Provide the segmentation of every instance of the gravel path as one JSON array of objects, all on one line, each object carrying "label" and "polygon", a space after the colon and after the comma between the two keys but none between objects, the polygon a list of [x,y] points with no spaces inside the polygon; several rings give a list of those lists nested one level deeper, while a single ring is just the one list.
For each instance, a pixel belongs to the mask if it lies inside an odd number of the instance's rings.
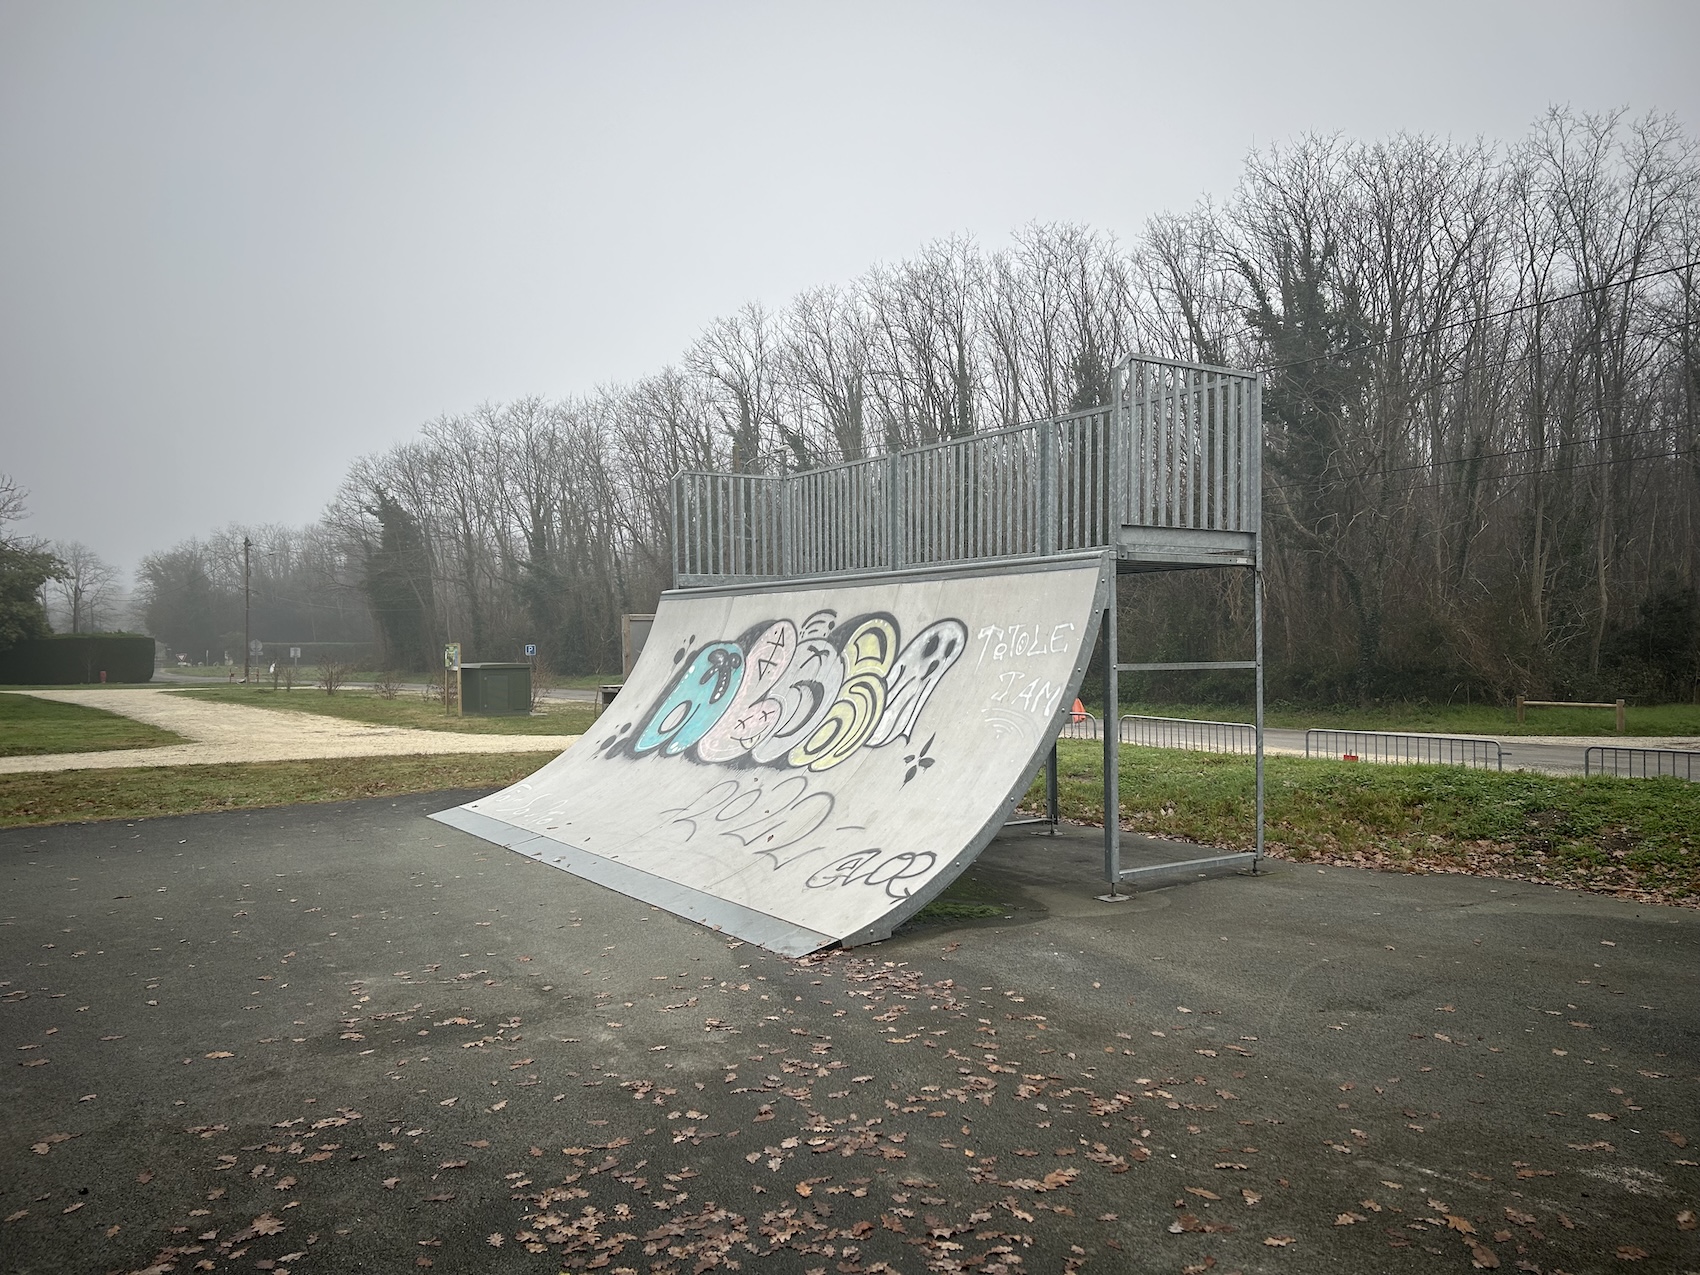
[{"label": "gravel path", "polygon": [[77,689],[26,692],[39,698],[103,709],[169,730],[193,742],[152,748],[0,758],[0,773],[40,772],[79,769],[145,767],[393,755],[561,751],[570,746],[578,736],[472,734],[364,724],[307,713],[198,701],[192,698],[167,694],[165,688]]}]

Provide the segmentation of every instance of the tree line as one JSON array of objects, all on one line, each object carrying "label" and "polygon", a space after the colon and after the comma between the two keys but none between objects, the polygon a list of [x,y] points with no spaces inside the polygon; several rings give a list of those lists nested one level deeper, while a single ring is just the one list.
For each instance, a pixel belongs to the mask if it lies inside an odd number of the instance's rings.
[{"label": "tree line", "polygon": [[[1264,370],[1267,645],[1272,693],[1293,699],[1536,694],[1690,697],[1700,678],[1700,362],[1696,349],[1700,168],[1694,143],[1671,117],[1554,111],[1511,146],[1401,135],[1373,143],[1312,136],[1252,154],[1230,199],[1154,218],[1131,244],[1080,225],[1028,225],[997,251],[954,236],[845,284],[808,290],[776,309],[753,303],[708,325],[678,362],[642,379],[566,399],[527,398],[437,418],[406,443],[356,460],[317,526],[249,535],[273,548],[277,626],[372,639],[388,666],[425,668],[446,639],[463,641],[471,658],[513,658],[527,641],[560,673],[617,669],[620,613],[652,609],[671,572],[668,479],[679,469],[791,472],[1046,417],[1106,402],[1111,364],[1125,351]],[[1233,642],[1248,596],[1227,574],[1182,573],[1131,591],[1128,641],[1155,656],[1209,654]],[[172,624],[226,625],[242,528],[150,556],[137,579],[143,615],[161,637]]]}]

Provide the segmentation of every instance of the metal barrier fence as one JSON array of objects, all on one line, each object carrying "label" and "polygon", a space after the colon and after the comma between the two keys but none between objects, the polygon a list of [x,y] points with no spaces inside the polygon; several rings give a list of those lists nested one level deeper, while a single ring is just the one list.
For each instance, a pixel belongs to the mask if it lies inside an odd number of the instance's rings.
[{"label": "metal barrier fence", "polygon": [[1477,738],[1308,729],[1305,740],[1305,757],[1356,760],[1380,763],[1443,765],[1503,770],[1503,749],[1497,741]]},{"label": "metal barrier fence", "polygon": [[1119,735],[1121,743],[1151,747],[1238,754],[1254,754],[1256,750],[1256,727],[1250,724],[1124,714],[1119,720]]},{"label": "metal barrier fence", "polygon": [[1669,776],[1694,781],[1700,768],[1700,752],[1689,751],[1607,746],[1589,746],[1584,751],[1584,775],[1609,774],[1617,777],[1638,778]]},{"label": "metal barrier fence", "polygon": [[1128,358],[1113,370],[1113,404],[880,456],[784,476],[683,471],[672,480],[675,583],[681,585],[842,574],[1060,553],[1112,545],[1121,525],[1257,532],[1260,506],[1256,375],[1147,358]]},{"label": "metal barrier fence", "polygon": [[1099,718],[1088,713],[1072,716],[1062,729],[1058,737],[1062,740],[1097,741],[1101,739]]}]

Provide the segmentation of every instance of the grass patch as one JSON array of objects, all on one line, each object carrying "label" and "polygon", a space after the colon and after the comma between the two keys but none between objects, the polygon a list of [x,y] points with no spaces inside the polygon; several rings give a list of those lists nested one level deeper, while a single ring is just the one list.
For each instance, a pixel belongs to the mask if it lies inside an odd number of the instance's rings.
[{"label": "grass patch", "polygon": [[556,755],[552,752],[413,756],[70,771],[0,775],[0,828],[98,820],[121,820],[439,791],[506,786],[537,770]]},{"label": "grass patch", "polygon": [[0,695],[0,757],[147,748],[187,742],[175,733],[97,708],[7,693]]},{"label": "grass patch", "polygon": [[535,715],[490,717],[445,715],[442,703],[428,703],[417,693],[403,692],[388,701],[372,691],[343,690],[332,696],[315,689],[278,690],[262,687],[236,685],[186,689],[167,693],[203,701],[233,703],[281,711],[311,713],[370,724],[475,734],[528,735],[578,735],[590,729],[597,716],[595,708],[588,705],[548,703]]},{"label": "grass patch", "polygon": [[1001,918],[1009,915],[1005,909],[994,904],[968,902],[946,898],[940,898],[922,908],[915,916],[914,920],[955,920]]},{"label": "grass patch", "polygon": [[[1307,707],[1284,704],[1266,704],[1265,719],[1267,726],[1290,729],[1318,728],[1465,735],[1530,736],[1612,736],[1616,719],[1611,709],[1528,709],[1524,725],[1517,725],[1514,709],[1480,705],[1437,705],[1421,703],[1391,703],[1366,707],[1345,706]],[[1700,736],[1700,704],[1671,704],[1641,707],[1630,705],[1626,710],[1627,734],[1635,736]],[[1254,713],[1249,706],[1225,705],[1198,706],[1142,702],[1123,702],[1122,713],[1202,720],[1252,722]],[[1096,701],[1087,705],[1096,714],[1098,710]]]},{"label": "grass patch", "polygon": [[[1434,767],[1350,764],[1271,756],[1266,763],[1266,839],[1271,852],[1286,858],[1414,871],[1469,872],[1700,906],[1700,785],[1674,779],[1622,780]],[[1121,751],[1121,814],[1125,827],[1136,832],[1240,850],[1252,848],[1254,773],[1250,758],[1139,748]],[[1096,744],[1059,743],[1059,793],[1065,818],[1103,824],[1101,755]],[[1042,777],[1029,792],[1024,803],[1037,811],[1043,804]]]}]

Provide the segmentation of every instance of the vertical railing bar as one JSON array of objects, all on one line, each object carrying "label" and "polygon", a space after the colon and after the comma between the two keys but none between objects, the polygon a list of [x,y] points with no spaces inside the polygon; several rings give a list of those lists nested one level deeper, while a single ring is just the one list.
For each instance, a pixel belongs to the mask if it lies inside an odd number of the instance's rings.
[{"label": "vertical railing bar", "polygon": [[1195,390],[1195,461],[1194,484],[1197,493],[1195,504],[1196,512],[1194,525],[1201,528],[1210,528],[1211,465],[1209,416],[1210,408],[1210,373],[1200,371]]},{"label": "vertical railing bar", "polygon": [[1209,526],[1215,529],[1225,529],[1226,525],[1223,517],[1222,498],[1224,488],[1222,478],[1225,461],[1222,432],[1223,394],[1227,379],[1220,374],[1214,374],[1213,381],[1210,433],[1212,452],[1212,515]]},{"label": "vertical railing bar", "polygon": [[1146,525],[1160,525],[1160,519],[1156,516],[1159,437],[1156,417],[1157,407],[1155,386],[1156,372],[1149,365],[1139,364],[1137,374],[1140,382],[1144,433],[1143,452],[1140,458],[1143,504],[1138,520]]},{"label": "vertical railing bar", "polygon": [[1193,501],[1195,485],[1195,475],[1192,463],[1196,417],[1194,399],[1195,373],[1183,370],[1179,375],[1181,390],[1177,398],[1179,445],[1176,457],[1176,477],[1180,527],[1196,526],[1193,516]]}]

